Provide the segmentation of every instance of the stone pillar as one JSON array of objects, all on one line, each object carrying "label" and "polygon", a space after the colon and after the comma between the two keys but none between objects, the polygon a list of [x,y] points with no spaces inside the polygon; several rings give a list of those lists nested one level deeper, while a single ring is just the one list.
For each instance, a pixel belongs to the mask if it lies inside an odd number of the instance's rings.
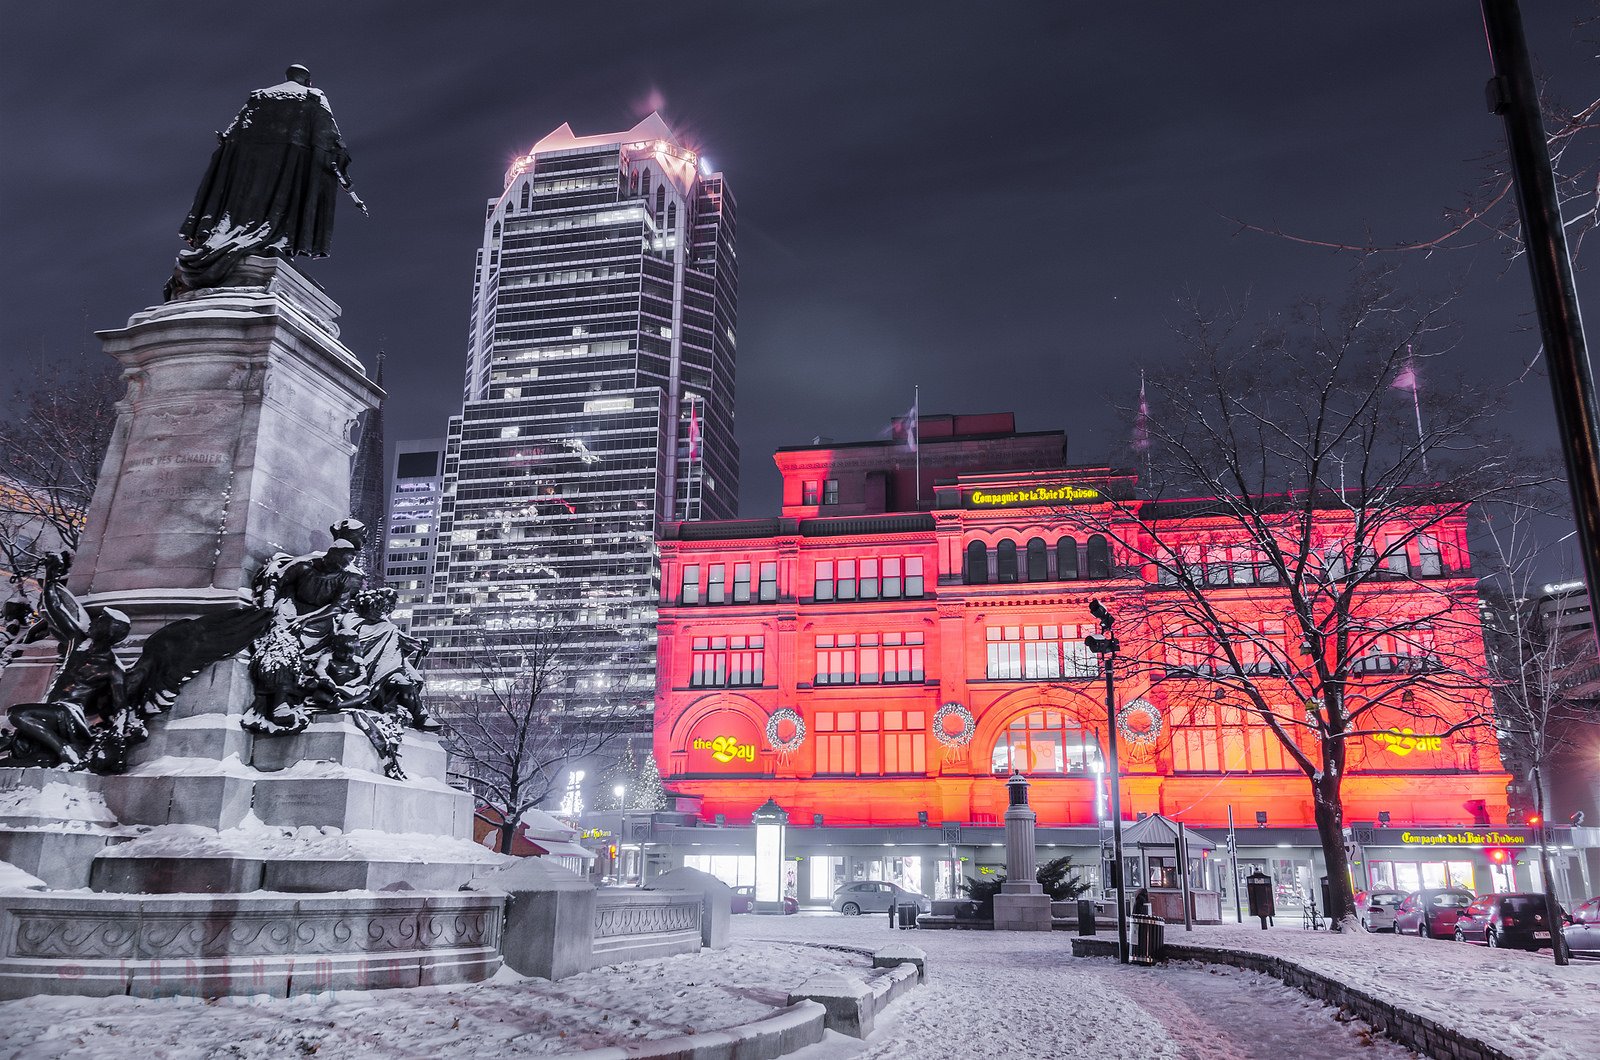
[{"label": "stone pillar", "polygon": [[1028,781],[1017,771],[1007,783],[1009,803],[1005,816],[1005,827],[1007,858],[1007,879],[994,903],[994,927],[998,930],[1051,930],[1050,900],[1037,881],[1035,838],[1036,815],[1028,803]]}]

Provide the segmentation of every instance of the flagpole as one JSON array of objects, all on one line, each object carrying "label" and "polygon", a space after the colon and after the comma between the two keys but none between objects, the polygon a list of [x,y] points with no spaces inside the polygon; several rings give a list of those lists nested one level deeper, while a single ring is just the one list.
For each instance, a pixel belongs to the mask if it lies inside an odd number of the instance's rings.
[{"label": "flagpole", "polygon": [[1419,453],[1421,457],[1422,467],[1425,476],[1429,473],[1423,429],[1420,413],[1420,402],[1418,392],[1419,382],[1412,353],[1412,344],[1408,343],[1407,371],[1410,375],[1410,386],[1413,396],[1414,411],[1419,443]]},{"label": "flagpole", "polygon": [[912,422],[910,426],[915,460],[915,481],[916,507],[920,510],[920,443],[919,430],[920,410],[920,385],[914,385],[914,401],[912,409]]}]

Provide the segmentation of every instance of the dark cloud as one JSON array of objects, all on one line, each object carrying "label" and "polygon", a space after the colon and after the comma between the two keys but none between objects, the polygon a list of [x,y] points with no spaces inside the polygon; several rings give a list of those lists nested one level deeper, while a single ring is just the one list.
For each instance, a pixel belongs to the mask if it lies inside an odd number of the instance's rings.
[{"label": "dark cloud", "polygon": [[[740,206],[739,434],[745,453],[744,511],[758,515],[776,504],[770,450],[815,436],[870,437],[921,383],[925,411],[1015,409],[1027,428],[1067,427],[1076,459],[1119,458],[1123,440],[1110,404],[1131,399],[1140,366],[1172,355],[1173,296],[1188,290],[1279,304],[1295,295],[1338,291],[1348,262],[1268,237],[1237,234],[1231,216],[1333,239],[1397,241],[1427,237],[1482,174],[1477,159],[1498,149],[1502,129],[1481,102],[1489,66],[1473,4],[981,5],[962,2],[607,5],[279,3],[207,5],[11,5],[0,41],[0,345],[9,366],[84,348],[88,328],[114,327],[157,297],[213,138],[252,88],[275,82],[288,62],[304,62],[330,96],[356,161],[351,171],[374,216],[341,215],[333,257],[307,268],[345,307],[345,339],[366,358],[388,351],[392,435],[436,436],[458,400],[472,263],[484,201],[497,192],[508,159],[565,120],[581,133],[622,128],[657,100],[727,174]],[[1466,339],[1454,357],[1484,376],[1507,377],[1536,350],[1526,275],[1490,249],[1414,262],[1409,281],[1441,290],[1465,284]],[[1592,89],[1596,67],[1574,24],[1585,3],[1527,5],[1530,39],[1556,93],[1576,100]],[[1533,442],[1549,440],[1548,398],[1536,381],[1516,404]]]}]

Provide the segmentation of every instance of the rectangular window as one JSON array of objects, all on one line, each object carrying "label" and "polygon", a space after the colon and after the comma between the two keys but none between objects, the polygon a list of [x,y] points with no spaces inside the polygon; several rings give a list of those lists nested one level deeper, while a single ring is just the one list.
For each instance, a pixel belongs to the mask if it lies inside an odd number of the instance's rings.
[{"label": "rectangular window", "polygon": [[700,603],[700,579],[701,569],[699,565],[684,565],[682,569],[681,585],[679,603],[685,605],[693,605]]},{"label": "rectangular window", "polygon": [[839,484],[837,479],[830,479],[824,481],[822,504],[827,505],[837,505],[839,502]]},{"label": "rectangular window", "polygon": [[879,595],[879,561],[875,559],[865,559],[860,562],[860,570],[859,593],[861,599],[876,599]]},{"label": "rectangular window", "polygon": [[692,652],[691,687],[737,687],[760,686],[764,678],[764,636],[735,636],[731,637],[704,637],[694,638],[691,645]]},{"label": "rectangular window", "polygon": [[747,562],[734,564],[733,603],[746,603],[750,602],[751,578],[751,564]]},{"label": "rectangular window", "polygon": [[802,504],[806,506],[816,506],[819,500],[818,489],[818,483],[814,481],[808,481],[803,483],[802,498]]},{"label": "rectangular window", "polygon": [[925,638],[922,632],[848,635],[821,635],[816,638],[816,685],[855,684],[919,683],[925,680]]},{"label": "rectangular window", "polygon": [[1428,577],[1436,577],[1442,575],[1443,569],[1441,548],[1438,540],[1430,536],[1423,535],[1418,537],[1419,563],[1417,572],[1419,576]]},{"label": "rectangular window", "polygon": [[1098,672],[1098,661],[1083,642],[1084,634],[1095,632],[1095,627],[1040,625],[993,627],[986,630],[987,652],[986,677],[993,680],[1054,680],[1064,678],[1094,677]]},{"label": "rectangular window", "polygon": [[924,595],[923,566],[923,561],[921,557],[906,557],[905,562],[906,581],[905,586],[905,596],[909,598],[918,598]]},{"label": "rectangular window", "polygon": [[763,561],[760,566],[759,601],[764,602],[772,602],[777,600],[778,596],[777,575],[778,565],[776,561]]},{"label": "rectangular window", "polygon": [[831,601],[835,599],[835,565],[833,561],[818,561],[815,567],[814,599],[819,602],[826,601]]},{"label": "rectangular window", "polygon": [[711,604],[720,604],[726,602],[726,566],[722,564],[712,564],[709,568],[709,578],[707,588],[707,602]]},{"label": "rectangular window", "polygon": [[922,711],[886,711],[882,712],[818,712],[814,718],[818,773],[838,775],[874,775],[925,774],[927,770],[926,745],[926,714]]},{"label": "rectangular window", "polygon": [[836,588],[838,600],[854,600],[857,595],[856,562],[852,560],[842,560],[837,563],[838,576]]},{"label": "rectangular window", "polygon": [[901,597],[903,589],[903,560],[897,557],[888,557],[882,560],[883,579],[882,584],[882,596],[887,599],[893,599]]}]

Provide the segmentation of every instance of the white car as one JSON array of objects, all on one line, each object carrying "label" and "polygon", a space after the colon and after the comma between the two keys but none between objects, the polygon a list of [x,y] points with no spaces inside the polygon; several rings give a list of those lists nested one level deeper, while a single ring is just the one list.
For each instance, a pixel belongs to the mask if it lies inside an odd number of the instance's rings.
[{"label": "white car", "polygon": [[1364,929],[1370,932],[1394,932],[1396,912],[1406,893],[1395,890],[1375,890],[1361,893],[1357,896],[1357,912]]},{"label": "white car", "polygon": [[859,881],[842,885],[836,892],[831,904],[834,910],[850,917],[863,913],[876,913],[887,912],[892,904],[899,906],[914,906],[919,913],[931,913],[931,901],[922,894],[904,889],[892,883],[880,881]]}]

